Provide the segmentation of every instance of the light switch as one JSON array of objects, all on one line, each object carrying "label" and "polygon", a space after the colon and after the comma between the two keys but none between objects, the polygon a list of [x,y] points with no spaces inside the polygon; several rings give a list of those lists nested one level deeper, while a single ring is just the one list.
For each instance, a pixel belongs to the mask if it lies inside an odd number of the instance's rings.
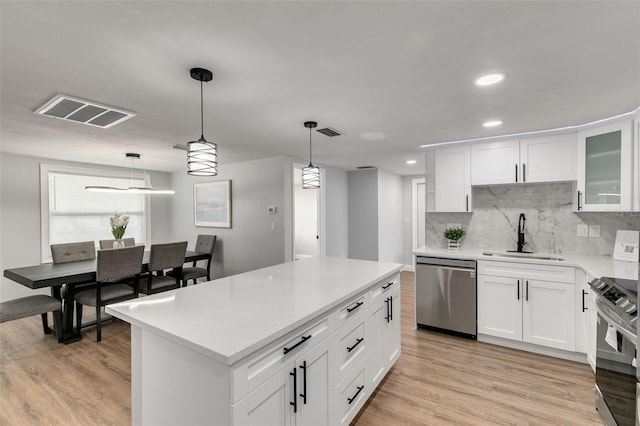
[{"label": "light switch", "polygon": [[588,237],[588,226],[584,224],[580,224],[578,225],[577,226],[577,236],[580,237]]},{"label": "light switch", "polygon": [[598,225],[590,225],[589,228],[589,237],[595,238],[599,238],[600,236],[600,226]]},{"label": "light switch", "polygon": [[276,229],[276,224],[275,222],[271,222],[271,231],[275,231]]}]

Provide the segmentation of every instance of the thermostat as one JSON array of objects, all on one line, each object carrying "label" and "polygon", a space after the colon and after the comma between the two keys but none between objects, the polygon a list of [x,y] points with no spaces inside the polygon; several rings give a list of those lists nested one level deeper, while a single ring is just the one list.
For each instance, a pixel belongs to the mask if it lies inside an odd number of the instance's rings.
[{"label": "thermostat", "polygon": [[276,214],[277,212],[277,208],[274,206],[271,206],[267,207],[267,212],[270,214]]}]

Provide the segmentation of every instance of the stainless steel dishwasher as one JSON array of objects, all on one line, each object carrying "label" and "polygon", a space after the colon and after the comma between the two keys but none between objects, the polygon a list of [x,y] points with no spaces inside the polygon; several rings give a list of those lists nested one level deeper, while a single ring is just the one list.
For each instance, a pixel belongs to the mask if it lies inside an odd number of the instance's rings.
[{"label": "stainless steel dishwasher", "polygon": [[418,328],[427,328],[462,335],[477,339],[477,297],[476,274],[476,262],[472,260],[462,260],[417,256],[416,261],[415,290],[416,312],[416,320]]}]

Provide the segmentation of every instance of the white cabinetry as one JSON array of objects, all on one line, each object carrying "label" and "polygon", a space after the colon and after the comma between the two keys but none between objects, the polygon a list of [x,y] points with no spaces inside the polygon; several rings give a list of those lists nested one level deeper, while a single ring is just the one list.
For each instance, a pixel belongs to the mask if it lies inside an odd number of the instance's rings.
[{"label": "white cabinetry", "polygon": [[432,198],[427,192],[427,211],[440,212],[471,212],[471,182],[470,173],[471,169],[469,145],[459,145],[448,148],[439,148],[426,153],[427,164],[425,177],[427,182],[427,188],[433,188]]},{"label": "white cabinetry", "polygon": [[597,339],[596,333],[597,321],[597,313],[595,305],[595,294],[591,289],[589,284],[594,278],[580,269],[576,269],[576,352],[586,353],[588,362],[595,374],[596,343]]},{"label": "white cabinetry", "polygon": [[471,185],[477,185],[566,181],[576,180],[576,134],[565,134],[546,137],[517,140],[511,140],[471,145]]},{"label": "white cabinetry", "polygon": [[575,350],[575,268],[565,267],[506,262],[478,261],[478,333],[571,351]]},{"label": "white cabinetry", "polygon": [[585,130],[578,133],[578,139],[577,190],[574,199],[574,207],[576,211],[631,211],[633,190],[632,177],[633,158],[632,153],[632,129],[631,120]]}]

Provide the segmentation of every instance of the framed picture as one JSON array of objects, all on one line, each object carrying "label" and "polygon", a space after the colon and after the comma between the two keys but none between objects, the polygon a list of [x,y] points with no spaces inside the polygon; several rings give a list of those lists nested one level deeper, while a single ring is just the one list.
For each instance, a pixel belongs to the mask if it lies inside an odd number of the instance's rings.
[{"label": "framed picture", "polygon": [[194,183],[194,212],[195,226],[204,227],[210,227],[231,228],[231,216],[232,212],[231,199],[231,179],[222,181],[199,183]]}]

